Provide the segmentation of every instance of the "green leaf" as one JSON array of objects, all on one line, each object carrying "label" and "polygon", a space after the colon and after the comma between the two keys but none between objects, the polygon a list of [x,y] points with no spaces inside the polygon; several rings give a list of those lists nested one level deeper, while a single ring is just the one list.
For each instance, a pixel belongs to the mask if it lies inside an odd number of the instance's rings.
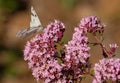
[{"label": "green leaf", "polygon": [[94,73],[94,70],[92,70],[94,69],[90,70],[90,73],[93,77]]}]

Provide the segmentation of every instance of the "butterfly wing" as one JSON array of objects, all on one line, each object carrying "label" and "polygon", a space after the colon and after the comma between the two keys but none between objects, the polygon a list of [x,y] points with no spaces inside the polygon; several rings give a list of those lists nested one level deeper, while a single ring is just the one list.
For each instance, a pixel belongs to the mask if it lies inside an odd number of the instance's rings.
[{"label": "butterfly wing", "polygon": [[21,38],[25,38],[27,33],[25,33],[29,30],[27,29],[23,29],[25,30],[21,30],[17,32],[16,36]]},{"label": "butterfly wing", "polygon": [[18,37],[23,38],[27,37],[32,34],[37,32],[38,29],[34,28],[32,29],[26,29],[18,31],[16,35]]},{"label": "butterfly wing", "polygon": [[43,28],[38,16],[36,12],[32,6],[31,8],[31,18],[30,25],[30,29],[37,28],[39,32],[39,30],[43,30],[41,29]]},{"label": "butterfly wing", "polygon": [[19,31],[16,35],[17,37],[24,38],[34,33],[41,31],[43,27],[42,26],[37,14],[36,13],[33,7],[31,7],[31,15],[30,28],[22,30]]}]

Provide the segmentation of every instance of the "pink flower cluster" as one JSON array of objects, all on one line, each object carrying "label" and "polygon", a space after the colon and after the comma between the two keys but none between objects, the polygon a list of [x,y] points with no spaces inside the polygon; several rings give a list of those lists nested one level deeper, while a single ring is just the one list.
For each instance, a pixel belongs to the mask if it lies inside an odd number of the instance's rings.
[{"label": "pink flower cluster", "polygon": [[87,32],[93,33],[98,31],[99,33],[103,33],[104,31],[104,29],[105,25],[101,23],[98,17],[94,16],[90,16],[88,17],[82,18],[80,25],[81,28],[86,28],[87,30]]},{"label": "pink flower cluster", "polygon": [[[72,82],[78,83],[80,80],[80,83],[83,76],[83,75],[90,74],[91,63],[89,62],[90,52],[89,54],[90,47],[87,45],[89,44],[88,40],[87,33],[92,33],[95,37],[98,42],[97,41],[97,45],[100,45],[103,51],[103,55],[107,55],[107,57],[114,54],[117,47],[118,47],[117,44],[110,44],[110,51],[107,51],[103,44],[99,40],[95,34],[97,32],[99,32],[101,35],[104,31],[104,29],[105,25],[100,22],[99,18],[98,18],[95,16],[91,16],[89,17],[83,18],[80,22],[79,26],[74,29],[75,32],[74,33],[71,40],[68,43],[60,47],[64,47],[66,48],[60,49],[60,51],[58,46],[63,45],[63,43],[61,44],[60,42],[63,36],[64,30],[65,32],[65,27],[63,23],[59,21],[56,20],[48,25],[43,31],[43,33],[41,34],[36,35],[34,38],[27,42],[27,43],[24,50],[24,60],[27,61],[28,61],[28,65],[29,67],[32,71],[32,74],[38,81],[39,79],[44,81],[44,83],[74,83]],[[93,83],[103,83],[110,79],[112,79],[112,81],[116,81],[120,80],[120,59],[114,58],[105,58],[101,60],[100,61],[100,62],[95,64],[94,71],[95,72],[94,77]]]},{"label": "pink flower cluster", "polygon": [[[87,29],[79,27],[76,27],[75,29],[75,33],[73,35],[72,40],[68,42],[69,43],[65,45],[65,61],[66,69],[71,70],[73,70],[74,74],[74,79],[78,79],[81,78],[82,74],[83,76],[84,71],[87,67],[87,63],[90,56],[89,52],[90,48],[90,46],[89,48],[87,44],[88,42],[88,38],[86,37],[87,31]],[[85,68],[82,67],[85,66]]]},{"label": "pink flower cluster", "polygon": [[100,59],[99,63],[96,63],[94,68],[95,78],[93,81],[93,83],[104,83],[105,81],[105,83],[109,80],[113,80],[111,81],[115,82],[119,80],[120,80],[120,59],[114,58],[105,58],[101,60]]},{"label": "pink flower cluster", "polygon": [[75,29],[75,33],[73,35],[72,40],[68,42],[69,43],[65,45],[66,49],[65,52],[66,50],[65,61],[67,62],[67,66],[70,68],[72,64],[76,65],[82,63],[86,63],[86,61],[90,56],[89,52],[88,52],[90,48],[89,46],[88,48],[87,41],[88,43],[88,38],[86,36],[86,31],[85,30],[78,27],[76,28]]},{"label": "pink flower cluster", "polygon": [[[29,68],[32,70],[32,74],[37,80],[41,79],[45,81],[45,83],[52,82],[58,81],[56,80],[61,78],[60,77],[62,74],[61,69],[62,71],[62,64],[59,64],[57,60],[55,59],[57,58],[54,58],[56,52],[56,48],[55,43],[56,42],[60,41],[63,35],[63,33],[65,29],[64,24],[59,21],[54,20],[56,21],[47,26],[48,27],[44,29],[43,34],[39,34],[32,39],[33,40],[28,41],[25,47],[24,54],[24,60],[28,61]],[[63,79],[60,80],[64,81]]]},{"label": "pink flower cluster", "polygon": [[57,42],[61,40],[63,36],[63,32],[65,31],[65,27],[64,24],[59,21],[55,20],[55,22],[54,23],[50,23],[47,27],[48,28],[45,28],[43,32],[44,32],[43,37],[44,35],[44,39],[46,40],[46,42],[50,40],[51,41]]}]

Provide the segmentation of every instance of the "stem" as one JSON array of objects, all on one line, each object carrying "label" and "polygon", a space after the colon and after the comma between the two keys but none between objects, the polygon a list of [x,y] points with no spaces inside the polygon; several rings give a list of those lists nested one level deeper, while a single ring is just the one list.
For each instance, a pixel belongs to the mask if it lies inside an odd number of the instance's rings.
[{"label": "stem", "polygon": [[[110,55],[104,46],[101,42],[97,37],[98,36],[94,36],[98,43],[101,47],[103,50],[103,51],[107,56],[108,58]],[[104,57],[105,57],[105,56],[104,55]]]}]

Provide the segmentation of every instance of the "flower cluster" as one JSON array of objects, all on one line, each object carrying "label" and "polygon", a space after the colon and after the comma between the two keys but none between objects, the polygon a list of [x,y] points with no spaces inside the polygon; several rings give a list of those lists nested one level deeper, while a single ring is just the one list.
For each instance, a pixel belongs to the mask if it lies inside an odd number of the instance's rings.
[{"label": "flower cluster", "polygon": [[[112,82],[116,81],[120,81],[120,59],[114,58],[113,59],[113,54],[115,53],[117,46],[118,48],[117,44],[110,44],[110,50],[108,51],[102,43],[99,36],[103,35],[105,25],[100,22],[99,18],[98,18],[95,16],[88,16],[90,17],[83,18],[80,22],[79,26],[77,27],[75,27],[73,37],[72,35],[72,40],[70,40],[67,44],[63,45],[63,42],[61,42],[65,28],[64,24],[61,22],[56,20],[48,25],[43,31],[43,33],[37,35],[29,41],[27,43],[24,50],[24,60],[27,61],[28,61],[28,65],[29,67],[32,71],[32,74],[38,81],[39,79],[44,81],[44,83],[76,83],[81,82],[82,78],[85,75],[91,75],[95,77],[93,81],[93,83],[105,83],[109,80],[113,81]],[[103,56],[107,56],[107,57],[101,60],[100,61],[100,62],[95,64],[94,70],[94,74],[95,75],[91,74],[90,68],[91,70],[91,64],[89,59],[90,57],[90,52],[89,54],[90,47],[87,45],[90,44],[100,45],[103,53]],[[88,41],[87,33],[92,33],[93,37],[94,35],[97,42],[93,43]],[[96,35],[96,32],[98,32],[102,35]]]},{"label": "flower cluster", "polygon": [[65,31],[65,27],[64,24],[59,21],[55,20],[55,22],[54,23],[50,23],[47,27],[48,28],[45,28],[43,32],[44,32],[43,37],[44,35],[44,39],[46,39],[46,42],[50,40],[55,41],[53,42],[57,42],[61,40],[63,36],[63,32]]},{"label": "flower cluster", "polygon": [[78,27],[79,28],[75,28],[75,34],[74,32],[72,40],[68,42],[69,43],[65,45],[66,48],[65,52],[66,51],[65,59],[68,63],[70,65],[66,65],[69,66],[69,68],[72,63],[77,64],[82,63],[86,63],[86,61],[89,57],[90,55],[88,51],[89,51],[90,47],[89,48],[87,44],[88,40],[88,39],[85,34],[87,33],[83,30],[85,29],[82,29]]},{"label": "flower cluster", "polygon": [[101,60],[100,59],[99,63],[96,63],[94,68],[95,78],[93,81],[93,83],[103,83],[109,80],[112,80],[114,82],[120,80],[120,59],[114,58],[105,58]]},{"label": "flower cluster", "polygon": [[82,67],[86,65],[87,65],[88,60],[90,56],[89,52],[90,46],[89,48],[87,44],[88,42],[88,38],[86,37],[86,33],[87,33],[86,29],[80,27],[76,27],[75,29],[75,33],[73,35],[72,40],[68,42],[69,43],[65,45],[65,64],[67,69],[73,70],[74,74],[74,79],[76,79],[80,78],[83,73],[84,69],[87,69]]},{"label": "flower cluster", "polygon": [[105,25],[101,23],[98,17],[94,16],[90,16],[88,17],[82,18],[80,25],[81,28],[86,28],[87,30],[87,32],[94,33],[98,31],[100,32],[98,33],[103,33],[104,31],[104,29]]},{"label": "flower cluster", "polygon": [[[57,42],[61,40],[63,33],[65,29],[64,24],[59,21],[54,20],[56,21],[47,26],[48,27],[44,29],[43,34],[39,34],[32,39],[33,40],[28,41],[25,47],[24,54],[24,60],[28,61],[29,68],[33,71],[32,72],[33,75],[37,80],[42,79],[46,82],[45,83],[57,81],[56,79],[60,79],[60,77],[62,74],[61,72],[62,68],[62,64],[59,64],[58,61],[54,58],[56,51],[56,47],[54,42]],[[63,78],[62,80],[64,81]]]}]

